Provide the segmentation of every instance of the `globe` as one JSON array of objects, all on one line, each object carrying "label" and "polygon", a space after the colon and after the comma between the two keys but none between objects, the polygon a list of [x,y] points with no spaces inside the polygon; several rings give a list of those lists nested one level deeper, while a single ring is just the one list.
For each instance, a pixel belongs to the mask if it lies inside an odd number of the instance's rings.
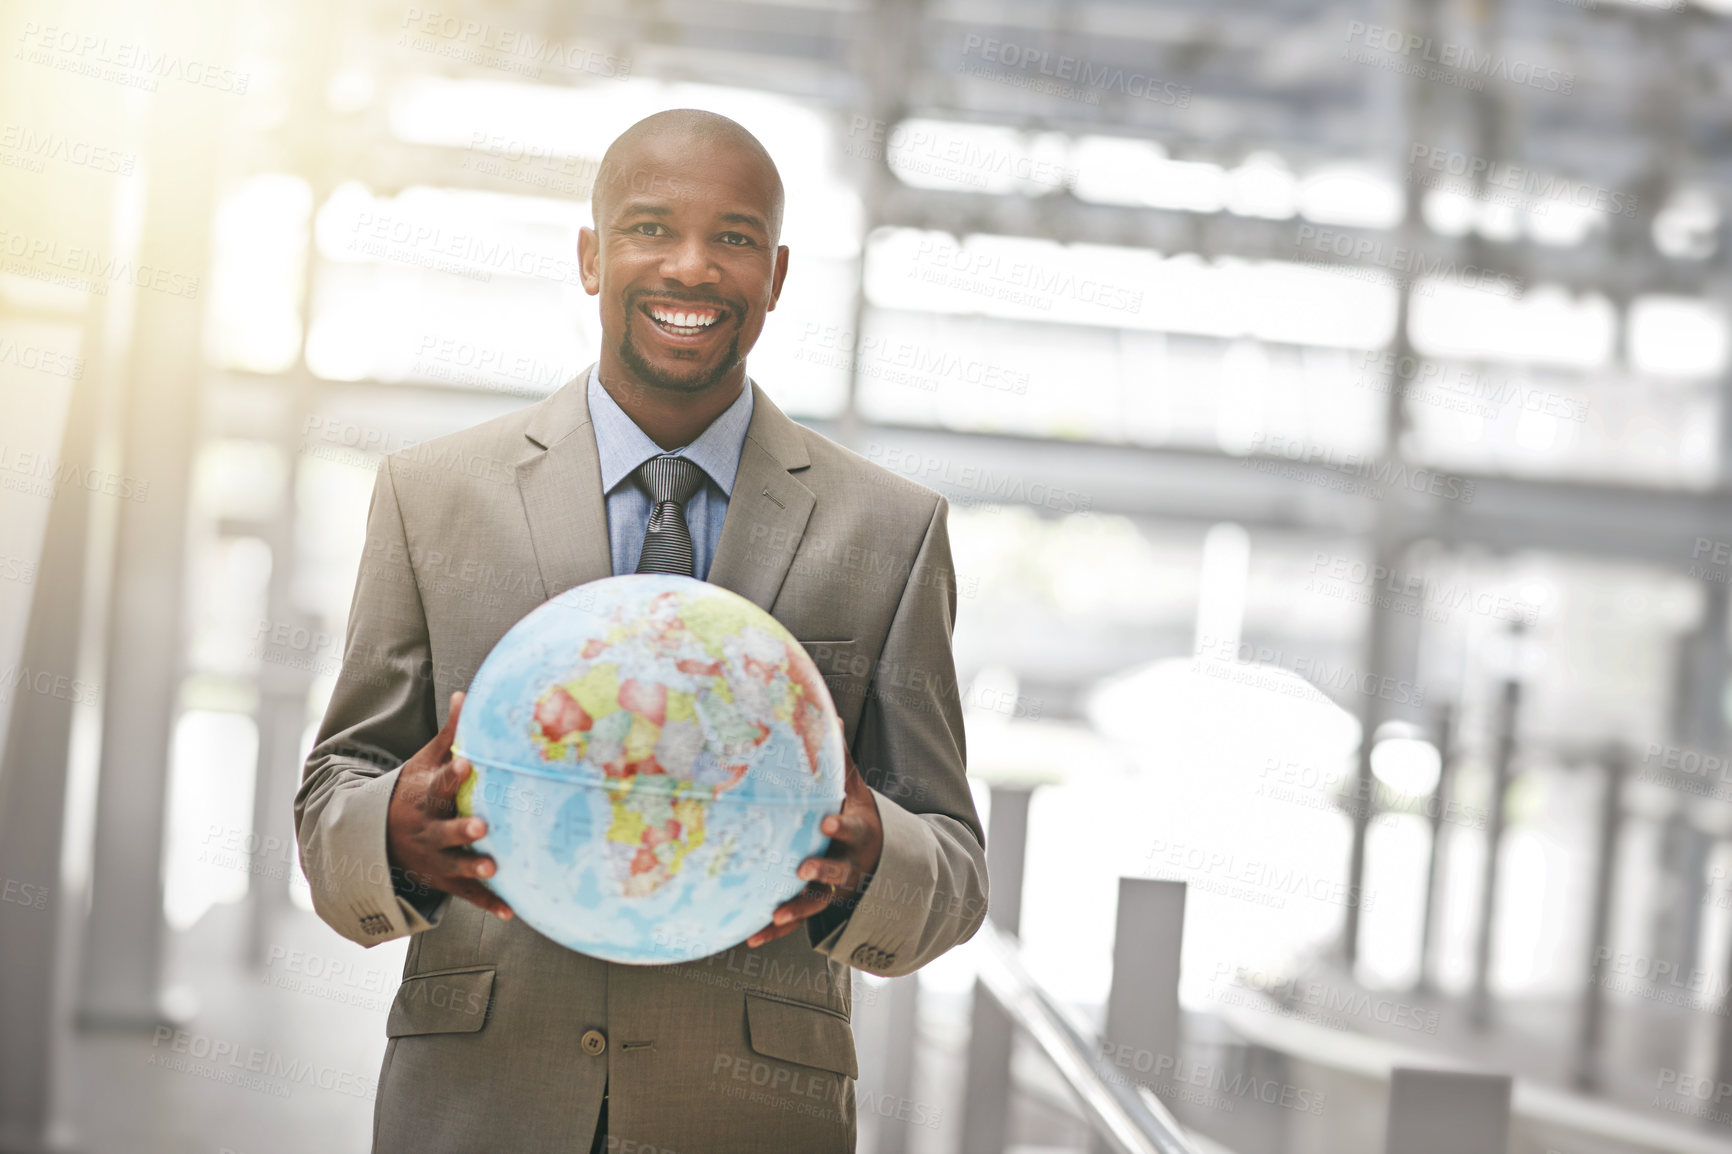
[{"label": "globe", "polygon": [[472,681],[459,720],[453,752],[474,765],[457,798],[458,813],[483,817],[488,833],[474,845],[496,859],[497,873],[486,883],[532,928],[568,948],[615,963],[664,964],[704,957],[735,945],[768,923],[775,908],[803,888],[796,867],[827,844],[819,823],[842,806],[845,766],[842,735],[827,687],[798,641],[770,615],[732,591],[686,577],[648,574],[607,578],[568,590],[526,614],[492,649]]}]

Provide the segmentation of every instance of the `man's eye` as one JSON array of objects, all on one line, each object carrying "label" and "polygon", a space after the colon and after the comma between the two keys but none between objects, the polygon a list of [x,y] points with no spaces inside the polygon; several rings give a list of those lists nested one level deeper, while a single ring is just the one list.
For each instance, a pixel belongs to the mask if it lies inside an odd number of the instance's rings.
[{"label": "man's eye", "polygon": [[746,246],[754,243],[752,238],[736,232],[722,233],[719,239],[725,244],[733,246]]},{"label": "man's eye", "polygon": [[[658,236],[665,232],[665,226],[658,222],[650,221],[646,221],[633,226],[633,231],[638,231],[647,236]],[[645,230],[660,230],[653,232]]]}]

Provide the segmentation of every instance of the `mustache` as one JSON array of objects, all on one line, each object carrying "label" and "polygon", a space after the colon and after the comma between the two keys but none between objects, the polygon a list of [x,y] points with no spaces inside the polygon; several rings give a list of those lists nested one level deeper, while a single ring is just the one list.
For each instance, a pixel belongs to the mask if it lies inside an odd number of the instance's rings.
[{"label": "mustache", "polygon": [[698,293],[642,290],[635,290],[628,294],[625,302],[628,308],[635,308],[641,304],[651,302],[675,305],[679,304],[718,308],[735,315],[742,315],[744,310],[734,302],[718,296]]}]

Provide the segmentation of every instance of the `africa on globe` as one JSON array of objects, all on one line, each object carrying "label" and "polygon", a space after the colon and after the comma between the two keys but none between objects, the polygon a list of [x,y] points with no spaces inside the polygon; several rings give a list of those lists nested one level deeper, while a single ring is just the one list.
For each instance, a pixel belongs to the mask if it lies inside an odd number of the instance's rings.
[{"label": "africa on globe", "polygon": [[841,731],[827,687],[798,641],[768,613],[733,592],[688,577],[649,574],[612,577],[568,590],[529,613],[502,638],[482,664],[464,701],[453,752],[474,766],[458,797],[458,812],[483,817],[489,830],[474,848],[495,858],[498,869],[488,883],[529,926],[564,946],[608,961],[654,965],[693,960],[733,946],[769,922],[773,909],[803,888],[795,869],[827,843],[818,826],[843,803],[845,764]]}]

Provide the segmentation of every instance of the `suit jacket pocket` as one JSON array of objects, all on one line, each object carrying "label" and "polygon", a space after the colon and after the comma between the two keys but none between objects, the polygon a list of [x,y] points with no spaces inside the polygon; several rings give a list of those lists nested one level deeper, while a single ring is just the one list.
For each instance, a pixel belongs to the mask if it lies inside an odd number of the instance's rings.
[{"label": "suit jacket pocket", "polygon": [[874,662],[855,638],[799,640],[802,646],[817,668],[845,725],[850,726],[857,720],[865,699],[865,691],[874,670]]},{"label": "suit jacket pocket", "polygon": [[852,1030],[846,1019],[824,1008],[747,994],[745,998],[749,1042],[753,1050],[766,1056],[831,1071],[852,1078],[858,1077]]},{"label": "suit jacket pocket", "polygon": [[491,967],[420,973],[405,979],[399,988],[388,1017],[386,1032],[388,1037],[443,1033],[480,1031],[485,1023],[496,970]]}]

